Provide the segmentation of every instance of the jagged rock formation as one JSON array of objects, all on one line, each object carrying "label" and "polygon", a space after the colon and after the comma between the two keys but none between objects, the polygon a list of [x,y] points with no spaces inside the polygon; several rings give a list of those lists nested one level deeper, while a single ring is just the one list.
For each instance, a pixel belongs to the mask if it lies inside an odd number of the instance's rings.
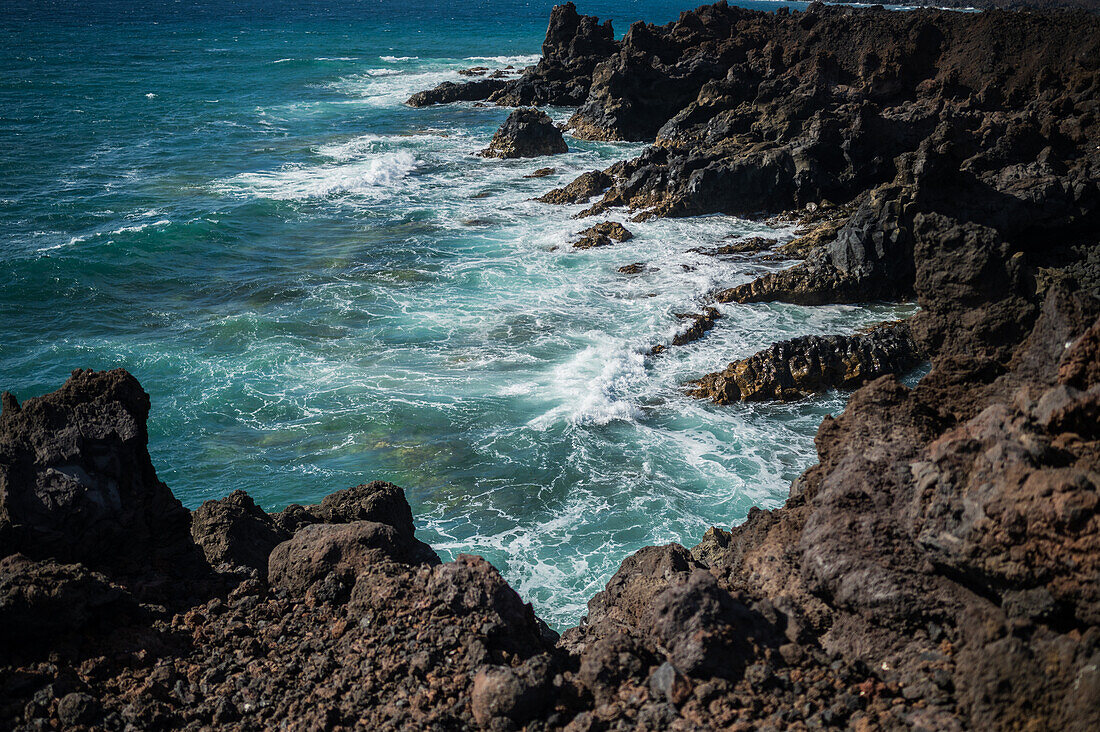
[{"label": "jagged rock formation", "polygon": [[565,153],[568,149],[561,132],[546,113],[532,108],[513,111],[494,135],[489,147],[479,153],[482,157],[514,158],[533,157]]},{"label": "jagged rock formation", "polygon": [[416,93],[406,102],[411,106],[420,107],[457,101],[489,101],[508,106],[578,106],[587,96],[594,67],[609,57],[618,48],[610,20],[600,24],[596,17],[578,15],[572,1],[553,8],[538,64],[524,72],[521,78],[513,80],[488,79],[462,84],[445,82],[434,89]]},{"label": "jagged rock formation", "polygon": [[413,107],[422,107],[466,101],[482,101],[503,90],[508,86],[508,82],[501,79],[480,79],[463,83],[443,82],[433,89],[419,92],[411,96],[406,104]]},{"label": "jagged rock formation", "polygon": [[579,237],[572,245],[577,249],[587,249],[591,248],[609,246],[616,242],[624,242],[633,238],[633,234],[620,223],[612,221],[606,221],[583,230],[575,235]]},{"label": "jagged rock formation", "polygon": [[905,323],[887,323],[866,332],[848,336],[806,336],[778,343],[747,358],[730,363],[724,370],[706,375],[691,384],[693,396],[710,399],[719,404],[727,404],[739,401],[793,400],[835,388],[851,389],[887,374],[902,375],[920,361],[920,355]]},{"label": "jagged rock formation", "polygon": [[103,372],[76,371],[62,389],[46,398],[30,399],[20,405],[14,396],[5,393],[0,421],[0,555],[23,554],[34,559],[53,558],[65,563],[83,563],[92,569],[125,574],[143,574],[151,570],[187,574],[199,559],[189,540],[190,514],[157,477],[147,452],[148,437],[145,426],[151,404],[135,378],[122,371]]},{"label": "jagged rock formation", "polygon": [[[944,355],[915,390],[885,376],[856,391],[842,417],[824,420],[817,439],[820,462],[795,482],[785,508],[752,512],[746,523],[730,531],[712,529],[697,548],[650,547],[629,558],[590,605],[587,621],[557,639],[486,562],[469,556],[444,564],[412,535],[412,514],[397,487],[379,482],[337,492],[315,507],[291,507],[265,521],[239,493],[202,510],[204,547],[257,547],[255,524],[293,534],[269,553],[266,572],[225,574],[207,597],[176,609],[140,604],[131,574],[99,574],[82,565],[12,554],[0,559],[0,645],[0,719],[13,730],[61,723],[110,729],[159,726],[327,726],[575,729],[799,726],[1092,729],[1100,719],[1100,593],[1100,428],[1100,300],[1096,287],[1068,289],[1056,280],[1034,325],[998,374],[979,363]],[[63,427],[85,418],[91,404],[102,414],[124,414],[110,385],[131,383],[129,375],[79,373],[61,391],[27,403]],[[125,441],[83,446],[107,463],[128,451]],[[51,468],[43,464],[22,475],[22,485],[38,485]],[[3,440],[22,433],[22,424],[5,418]],[[77,385],[104,390],[71,399]],[[49,435],[37,433],[29,447],[36,451]],[[180,535],[179,555],[196,545]]]},{"label": "jagged rock formation", "polygon": [[[553,63],[507,85],[543,99],[587,99],[577,125],[593,134],[634,135],[660,125],[660,146],[605,173],[612,186],[597,208],[623,204],[671,215],[853,201],[839,222],[804,245],[806,262],[722,299],[789,299],[807,303],[916,295],[923,309],[904,326],[932,368],[914,389],[884,375],[854,391],[842,416],[825,418],[815,438],[819,461],[797,479],[783,508],[751,511],[740,527],[710,529],[697,547],[649,547],[632,555],[589,605],[586,621],[557,638],[485,560],[467,555],[445,563],[415,537],[412,512],[398,487],[376,482],[337,492],[316,505],[267,514],[239,492],[189,514],[157,478],[145,447],[149,399],[129,374],[78,372],[57,392],[23,403],[5,393],[0,421],[0,727],[15,729],[238,728],[611,729],[1097,729],[1100,721],[1100,251],[1097,245],[1097,20],[1088,15],[960,15],[829,9],[767,15],[718,5],[700,9],[663,28],[637,26],[617,45],[608,27],[557,8],[551,26]],[[784,343],[755,358],[752,378],[730,378],[738,392],[782,395],[848,374],[846,348],[874,363],[876,342],[903,334],[898,328],[855,339],[800,342],[818,356],[804,369]],[[605,183],[592,175],[561,198],[580,201]],[[668,101],[698,81],[693,97],[675,111]]]},{"label": "jagged rock formation", "polygon": [[591,171],[583,174],[563,188],[551,190],[537,199],[542,202],[558,204],[581,203],[586,203],[593,197],[604,192],[613,182],[612,178],[601,171]]}]

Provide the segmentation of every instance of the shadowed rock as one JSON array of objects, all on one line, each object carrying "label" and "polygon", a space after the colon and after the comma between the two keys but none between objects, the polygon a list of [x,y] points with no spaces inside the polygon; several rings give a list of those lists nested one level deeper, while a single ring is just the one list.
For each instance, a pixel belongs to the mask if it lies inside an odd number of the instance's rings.
[{"label": "shadowed rock", "polygon": [[513,112],[495,134],[488,148],[478,153],[484,157],[514,158],[543,156],[564,153],[568,150],[561,133],[548,115],[538,109],[520,109]]},{"label": "shadowed rock", "polygon": [[173,572],[189,572],[197,556],[189,531],[190,514],[158,478],[148,456],[146,422],[151,402],[135,378],[122,370],[99,372],[76,370],[61,389],[43,397],[28,399],[19,407],[13,397],[6,398],[0,421],[0,554],[21,553],[33,558],[55,558],[63,562],[81,562],[94,569],[124,572],[144,572],[152,568]]},{"label": "shadowed rock", "polygon": [[227,564],[231,567],[243,566],[256,570],[262,578],[267,575],[267,565],[268,557],[275,546],[291,537],[292,533],[280,528],[271,517],[258,507],[245,492],[238,490],[221,500],[204,502],[193,514],[191,530],[192,536],[212,566]]},{"label": "shadowed rock", "polygon": [[600,170],[587,172],[583,174],[563,188],[552,190],[535,200],[547,203],[557,204],[584,203],[594,196],[601,193],[611,185],[612,179]]},{"label": "shadowed rock", "polygon": [[493,94],[506,88],[508,84],[507,80],[497,79],[481,79],[465,83],[443,82],[432,89],[419,92],[413,95],[405,103],[413,107],[422,107],[466,101],[481,101],[487,99]]}]

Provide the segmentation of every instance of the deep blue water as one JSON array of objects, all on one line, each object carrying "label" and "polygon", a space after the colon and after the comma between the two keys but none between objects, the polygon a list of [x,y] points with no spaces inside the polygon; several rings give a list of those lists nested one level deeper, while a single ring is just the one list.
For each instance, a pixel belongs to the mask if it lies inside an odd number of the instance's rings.
[{"label": "deep blue water", "polygon": [[[639,153],[641,146],[569,141],[570,153],[550,160],[500,161],[476,158],[508,111],[469,105],[415,110],[402,100],[473,65],[521,67],[536,61],[552,2],[228,2],[6,2],[0,10],[0,382],[22,399],[56,389],[74,367],[128,368],[152,395],[151,450],[160,475],[189,508],[241,488],[271,510],[375,478],[405,486],[423,538],[447,556],[466,550],[487,556],[545,618],[570,625],[626,554],[650,543],[696,543],[708,526],[738,523],[751,506],[781,504],[790,481],[813,460],[812,437],[823,414],[841,409],[843,394],[787,405],[714,406],[684,397],[679,384],[787,336],[849,330],[905,309],[731,304],[711,336],[654,360],[642,354],[677,329],[674,313],[698,308],[706,293],[780,265],[756,261],[716,262],[691,250],[739,233],[774,233],[762,224],[724,217],[628,224],[637,238],[608,249],[572,252],[563,243],[584,224],[569,219],[578,207],[551,207],[528,200],[584,171]],[[580,11],[612,18],[619,35],[635,19],[667,23],[686,7],[678,2],[581,2]],[[656,270],[626,278],[616,268],[642,260]],[[558,170],[547,179],[522,177],[545,164]]]}]

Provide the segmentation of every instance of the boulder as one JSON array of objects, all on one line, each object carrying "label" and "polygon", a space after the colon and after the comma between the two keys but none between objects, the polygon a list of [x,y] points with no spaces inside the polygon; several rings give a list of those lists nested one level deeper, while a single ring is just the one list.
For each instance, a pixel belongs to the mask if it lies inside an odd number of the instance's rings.
[{"label": "boulder", "polygon": [[902,374],[918,364],[921,357],[905,323],[887,323],[866,332],[848,336],[806,336],[778,343],[745,359],[730,363],[723,371],[709,374],[691,383],[693,396],[710,399],[719,404],[727,404],[740,401],[793,400],[834,388],[854,388],[885,374]]},{"label": "boulder", "polygon": [[273,587],[285,589],[299,595],[303,594],[315,583],[331,576],[343,584],[349,584],[359,572],[373,563],[387,560],[407,564],[438,564],[440,560],[431,548],[393,526],[372,521],[356,521],[345,524],[314,524],[300,529],[291,539],[276,546],[268,559],[268,580]]},{"label": "boulder", "polygon": [[244,566],[258,571],[261,576],[267,576],[268,557],[275,546],[291,537],[293,533],[284,530],[243,491],[238,490],[221,500],[204,502],[193,514],[191,530],[192,536],[212,566],[227,564],[232,567]]},{"label": "boulder", "polygon": [[568,149],[560,131],[545,112],[533,108],[514,110],[495,134],[488,148],[479,153],[482,157],[514,158],[533,157],[565,153]]},{"label": "boulder", "polygon": [[616,242],[624,242],[633,238],[633,234],[620,223],[612,221],[606,221],[583,230],[574,236],[580,237],[572,243],[575,249],[587,249],[608,246]]},{"label": "boulder", "polygon": [[559,204],[584,203],[594,196],[600,194],[610,186],[613,182],[610,176],[601,171],[595,170],[583,174],[563,188],[552,190],[535,200],[546,203]]}]

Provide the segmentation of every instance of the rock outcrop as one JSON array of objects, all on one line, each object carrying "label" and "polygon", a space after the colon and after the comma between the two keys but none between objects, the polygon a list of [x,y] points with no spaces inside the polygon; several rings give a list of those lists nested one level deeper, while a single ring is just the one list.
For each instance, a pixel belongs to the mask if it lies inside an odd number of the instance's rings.
[{"label": "rock outcrop", "polygon": [[[799,247],[805,263],[719,296],[728,303],[767,299],[816,303],[916,296],[922,309],[904,325],[853,336],[783,342],[713,377],[708,386],[723,399],[778,398],[873,379],[853,392],[842,415],[824,419],[815,438],[818,462],[796,479],[782,508],[751,511],[739,527],[711,528],[696,547],[648,547],[632,555],[590,603],[585,621],[557,638],[484,559],[462,555],[446,563],[415,537],[412,512],[399,487],[376,482],[337,492],[319,503],[268,514],[239,492],[189,514],[158,479],[145,447],[149,398],[126,372],[78,372],[56,392],[23,403],[5,393],[0,421],[0,728],[261,728],[570,729],[1098,729],[1100,724],[1100,262],[1098,242],[1098,21],[1091,14],[913,13],[824,8],[764,14],[718,4],[685,14],[668,26],[634,25],[622,42],[569,5],[554,10],[544,63],[500,91],[528,95],[516,103],[583,103],[575,119],[577,133],[609,138],[657,135],[656,147],[604,173],[611,186],[594,210],[623,205],[664,215],[775,210],[816,203],[842,218]],[[912,350],[928,357],[932,370],[910,389],[894,377]],[[593,175],[559,197],[570,203],[599,192],[606,180]]]},{"label": "rock outcrop", "polygon": [[479,153],[482,157],[514,158],[543,156],[563,153],[569,151],[561,132],[546,113],[536,109],[518,109],[511,114],[495,134],[489,147]]},{"label": "rock outcrop", "polygon": [[441,104],[448,104],[458,102],[474,102],[486,100],[495,93],[503,91],[508,85],[507,81],[500,79],[480,79],[463,83],[443,82],[433,89],[419,92],[413,95],[405,103],[413,107],[425,107]]},{"label": "rock outcrop", "polygon": [[719,404],[727,404],[739,401],[793,400],[835,388],[852,389],[886,374],[903,375],[920,362],[920,354],[904,322],[884,324],[864,333],[847,336],[805,336],[777,343],[747,358],[730,363],[724,370],[706,375],[691,385],[693,396],[710,399]]},{"label": "rock outcrop", "polygon": [[97,571],[143,574],[152,569],[169,573],[189,571],[197,556],[189,534],[191,515],[157,477],[147,452],[146,420],[150,409],[149,399],[136,380],[125,371],[95,372],[77,370],[59,391],[19,404],[15,397],[5,393],[0,421],[0,556],[20,553],[34,559],[52,558],[67,563],[82,563]]},{"label": "rock outcrop", "polygon": [[[200,510],[233,519],[196,521],[202,537],[231,532],[204,547],[247,547],[256,529],[243,516],[294,535],[270,551],[267,575],[232,573],[221,591],[175,611],[138,603],[130,574],[98,573],[84,566],[12,553],[0,559],[1,676],[0,719],[11,729],[83,724],[91,727],[316,726],[585,729],[638,725],[651,728],[807,727],[981,729],[1051,728],[1085,730],[1100,724],[1100,596],[1095,579],[1100,566],[1100,383],[1092,365],[1100,361],[1100,287],[1070,290],[1055,279],[1034,324],[999,372],[953,354],[934,360],[932,373],[910,390],[886,375],[857,390],[840,418],[826,418],[817,435],[819,462],[797,480],[783,509],[750,511],[747,522],[730,530],[712,528],[692,551],[676,545],[646,548],[629,558],[589,605],[587,620],[557,639],[484,559],[463,556],[444,564],[412,535],[412,515],[398,487],[378,482],[342,491],[311,507],[293,507],[265,521],[239,493]],[[38,403],[54,405],[57,424],[69,424],[91,404],[106,404],[112,385],[132,378],[77,372],[79,384],[105,391],[72,401],[72,384]],[[39,484],[35,468],[23,480]]]},{"label": "rock outcrop", "polygon": [[461,101],[489,101],[508,106],[578,106],[587,97],[594,67],[614,54],[618,47],[610,20],[601,24],[596,17],[578,15],[572,1],[553,7],[542,49],[542,55],[537,65],[526,70],[518,80],[482,79],[462,84],[445,82],[434,89],[414,94],[406,104],[417,107]]},{"label": "rock outcrop", "polygon": [[577,249],[586,249],[609,246],[616,242],[624,242],[633,238],[633,234],[620,223],[612,221],[606,221],[583,230],[574,236],[580,237],[574,241],[573,247]]}]

